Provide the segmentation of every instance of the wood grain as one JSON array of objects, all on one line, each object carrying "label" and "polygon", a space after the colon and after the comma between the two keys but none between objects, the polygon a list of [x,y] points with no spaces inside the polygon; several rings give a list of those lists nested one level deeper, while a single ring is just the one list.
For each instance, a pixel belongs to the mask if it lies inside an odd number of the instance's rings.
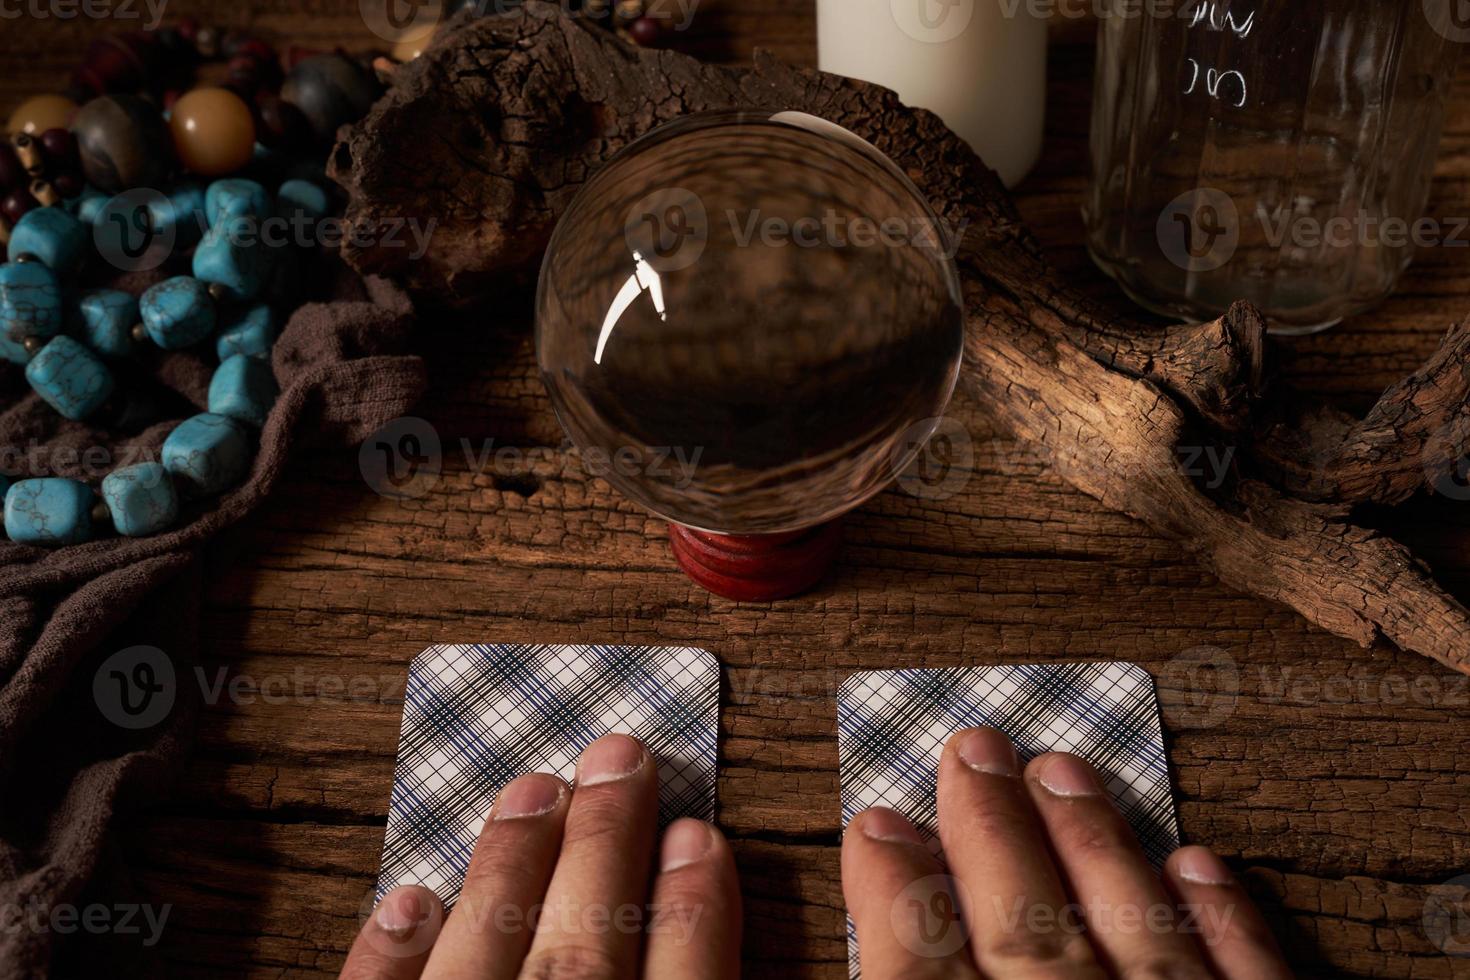
[{"label": "wood grain", "polygon": [[[975,457],[954,497],[927,501],[893,489],[851,517],[842,565],[816,595],[768,606],[738,607],[698,591],[675,570],[661,526],[584,472],[564,444],[534,371],[526,300],[425,330],[435,385],[421,412],[445,443],[444,475],[423,499],[396,502],[372,494],[349,454],[301,458],[269,506],[214,549],[207,592],[205,678],[236,677],[235,691],[203,711],[199,745],[173,797],[124,830],[129,865],[153,901],[174,903],[163,954],[178,975],[323,976],[339,968],[377,868],[408,659],[429,643],[479,641],[690,643],[710,648],[724,663],[719,823],[736,839],[747,904],[747,964],[783,976],[845,976],[841,891],[837,875],[836,685],[853,669],[1110,658],[1140,661],[1158,678],[1184,836],[1226,853],[1266,907],[1303,976],[1470,977],[1470,960],[1448,957],[1424,932],[1425,899],[1470,866],[1470,729],[1466,679],[1384,646],[1364,651],[1308,627],[1286,610],[1224,590],[1171,545],[1062,484],[1026,447],[997,437],[983,407],[961,398],[951,412],[969,434]],[[1296,384],[1358,410],[1430,354],[1447,324],[1470,311],[1470,255],[1464,247],[1427,250],[1383,308],[1317,338],[1282,343],[1274,353]],[[1057,263],[1095,294],[1122,302],[1083,253],[1077,209],[1085,183],[1091,52],[1087,25],[1067,21],[1055,32],[1046,155],[1018,195],[1020,208]],[[758,43],[798,62],[815,59],[813,5],[779,0],[704,0],[686,45],[707,57],[739,61]],[[169,17],[191,13],[313,46],[370,44],[355,2],[173,3]],[[0,101],[58,86],[88,39],[106,24],[25,18],[0,34],[11,68],[0,81]],[[1464,505],[1442,499],[1414,504],[1387,529],[1416,547],[1461,599],[1470,594],[1470,524]],[[1470,72],[1459,75],[1429,212],[1447,220],[1465,212],[1470,172]],[[1221,651],[1236,670],[1238,695],[1212,694],[1192,666],[1201,647]],[[527,466],[478,472],[461,449],[488,441],[523,451]]]}]

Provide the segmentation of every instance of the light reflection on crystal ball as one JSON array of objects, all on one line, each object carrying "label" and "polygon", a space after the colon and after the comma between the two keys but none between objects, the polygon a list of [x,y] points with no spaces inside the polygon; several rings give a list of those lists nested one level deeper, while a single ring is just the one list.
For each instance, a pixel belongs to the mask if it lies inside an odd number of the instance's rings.
[{"label": "light reflection on crystal ball", "polygon": [[720,113],[692,115],[656,130],[617,155],[583,187],[557,226],[543,263],[537,301],[536,341],[539,365],[559,418],[582,454],[586,468],[658,515],[701,530],[749,534],[794,530],[834,518],[884,488],[911,462],[938,423],[958,376],[963,334],[960,287],[952,258],[952,238],[912,183],[878,150],[842,128],[803,113]]}]

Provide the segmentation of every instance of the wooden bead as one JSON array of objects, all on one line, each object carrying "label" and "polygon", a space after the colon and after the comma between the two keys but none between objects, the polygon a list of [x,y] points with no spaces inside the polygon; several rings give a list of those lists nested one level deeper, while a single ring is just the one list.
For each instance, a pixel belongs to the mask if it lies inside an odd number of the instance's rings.
[{"label": "wooden bead", "polygon": [[0,140],[0,193],[19,187],[24,187],[28,183],[29,178],[10,143]]},{"label": "wooden bead", "polygon": [[17,156],[27,175],[32,179],[40,176],[45,170],[45,158],[41,145],[36,137],[29,134],[19,134],[14,137],[14,148]]},{"label": "wooden bead", "polygon": [[30,185],[30,192],[40,205],[47,207],[59,204],[61,200],[61,195],[50,181],[43,179],[37,179]]},{"label": "wooden bead", "polygon": [[249,107],[234,93],[221,88],[200,88],[187,93],[175,103],[170,122],[174,144],[180,162],[190,171],[203,176],[223,176],[243,168],[252,158],[256,138],[254,121]]},{"label": "wooden bead", "polygon": [[322,143],[331,143],[340,125],[358,120],[368,111],[377,95],[377,85],[369,73],[348,57],[336,53],[308,58],[292,69],[282,88],[281,97],[298,107],[307,118],[318,141]]},{"label": "wooden bead", "polygon": [[53,174],[78,171],[80,165],[75,138],[68,129],[54,128],[41,133],[39,140],[46,156],[48,171]]},{"label": "wooden bead", "polygon": [[20,105],[10,116],[7,128],[8,133],[37,135],[49,129],[68,126],[78,108],[76,103],[62,95],[41,95],[28,100]]},{"label": "wooden bead", "polygon": [[12,227],[28,212],[38,206],[34,198],[28,188],[17,188],[0,200],[0,214]]},{"label": "wooden bead", "polygon": [[127,189],[143,187],[160,188],[172,164],[172,138],[158,111],[151,103],[137,96],[115,95],[95,99],[79,109],[71,128],[77,139],[83,169],[88,182],[104,192],[115,194]]}]

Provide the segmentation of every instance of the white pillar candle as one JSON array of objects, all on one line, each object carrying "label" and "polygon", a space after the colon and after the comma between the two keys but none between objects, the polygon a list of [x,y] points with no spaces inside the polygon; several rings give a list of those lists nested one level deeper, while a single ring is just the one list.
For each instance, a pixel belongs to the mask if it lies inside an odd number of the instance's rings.
[{"label": "white pillar candle", "polygon": [[882,84],[895,90],[906,103],[934,111],[994,169],[1009,188],[1019,182],[1034,165],[1040,153],[1045,101],[1046,22],[1027,0],[818,0],[819,63],[822,70]]}]

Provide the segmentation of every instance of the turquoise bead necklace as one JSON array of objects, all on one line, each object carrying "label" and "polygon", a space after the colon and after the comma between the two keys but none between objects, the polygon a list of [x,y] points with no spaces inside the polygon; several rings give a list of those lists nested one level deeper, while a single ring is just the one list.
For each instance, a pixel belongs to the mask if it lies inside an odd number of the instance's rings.
[{"label": "turquoise bead necklace", "polygon": [[264,186],[253,180],[226,177],[203,189],[188,183],[147,205],[150,230],[170,227],[184,244],[191,228],[202,231],[192,257],[191,273],[159,281],[136,299],[118,290],[86,290],[68,304],[68,288],[86,257],[89,236],[101,247],[112,227],[108,216],[140,207],[134,198],[86,194],[66,206],[40,207],[27,212],[12,229],[8,262],[0,266],[0,358],[24,365],[29,386],[60,415],[79,422],[122,411],[112,366],[150,344],[168,352],[196,347],[212,336],[219,364],[209,384],[207,410],[184,421],[164,441],[159,460],[125,466],[107,474],[96,493],[87,483],[67,478],[0,479],[6,536],[19,543],[53,546],[85,542],[101,536],[109,525],[120,535],[140,538],[168,529],[178,520],[181,502],[217,494],[237,485],[248,473],[258,432],[279,392],[269,361],[277,331],[273,308],[264,295],[301,270],[285,246],[268,246],[249,234],[253,224],[276,215],[296,223],[320,221],[328,212],[327,194],[311,181],[292,179],[280,184],[273,203]]}]

